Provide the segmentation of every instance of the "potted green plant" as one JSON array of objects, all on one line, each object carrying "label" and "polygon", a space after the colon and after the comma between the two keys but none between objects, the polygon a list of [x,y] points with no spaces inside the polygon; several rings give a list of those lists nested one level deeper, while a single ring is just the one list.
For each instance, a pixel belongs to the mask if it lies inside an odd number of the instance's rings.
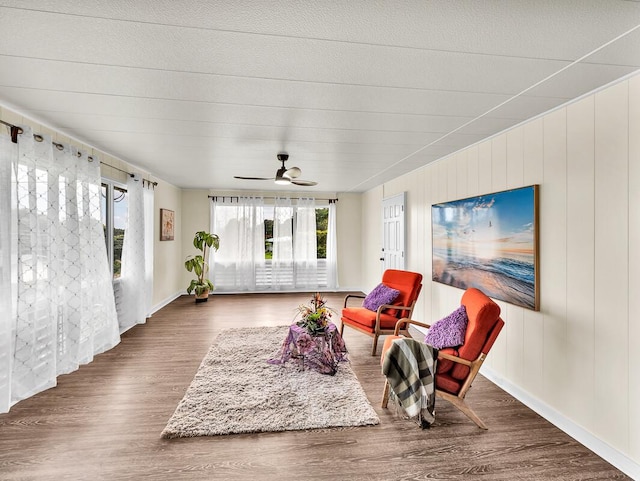
[{"label": "potted green plant", "polygon": [[195,291],[196,302],[204,302],[208,300],[209,292],[214,289],[213,283],[208,279],[205,276],[209,269],[207,258],[208,251],[212,248],[217,251],[219,247],[219,237],[215,234],[210,233],[203,231],[199,231],[194,235],[193,245],[202,253],[188,256],[185,262],[185,266],[188,271],[195,273],[197,279],[193,279],[187,289],[188,295]]}]

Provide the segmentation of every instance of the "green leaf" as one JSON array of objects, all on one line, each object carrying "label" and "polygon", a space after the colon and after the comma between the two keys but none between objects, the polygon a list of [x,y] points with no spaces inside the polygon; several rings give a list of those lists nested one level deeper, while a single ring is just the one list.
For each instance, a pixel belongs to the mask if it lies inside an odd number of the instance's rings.
[{"label": "green leaf", "polygon": [[202,254],[192,255],[188,256],[185,262],[185,268],[190,272],[194,272],[198,279],[192,280],[188,290],[189,294],[194,290],[201,293],[207,288],[212,291],[214,287],[210,280],[204,278],[205,274],[209,271],[209,264],[205,261],[208,248],[214,248],[216,251],[219,247],[219,236],[203,231],[199,231],[195,233],[193,242],[194,247],[199,250]]},{"label": "green leaf", "polygon": [[188,288],[187,289],[188,294],[191,294],[198,284],[197,280],[192,280]]},{"label": "green leaf", "polygon": [[201,295],[208,289],[208,285],[198,285],[195,289],[196,295],[200,296]]}]

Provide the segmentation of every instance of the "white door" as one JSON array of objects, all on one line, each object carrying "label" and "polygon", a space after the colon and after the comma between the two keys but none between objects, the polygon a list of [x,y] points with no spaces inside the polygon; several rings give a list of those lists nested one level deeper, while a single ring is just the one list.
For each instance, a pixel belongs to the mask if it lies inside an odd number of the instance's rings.
[{"label": "white door", "polygon": [[405,267],[405,200],[406,194],[403,193],[383,200],[383,243],[381,257],[383,271],[387,269],[398,269],[403,270]]}]

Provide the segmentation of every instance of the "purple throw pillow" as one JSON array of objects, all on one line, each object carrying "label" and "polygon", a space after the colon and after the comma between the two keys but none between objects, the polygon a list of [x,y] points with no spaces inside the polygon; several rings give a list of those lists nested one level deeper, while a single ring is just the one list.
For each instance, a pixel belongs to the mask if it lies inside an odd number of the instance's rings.
[{"label": "purple throw pillow", "polygon": [[460,307],[447,316],[433,324],[429,329],[424,341],[427,344],[437,349],[441,349],[449,347],[456,347],[464,344],[465,336],[468,320],[465,307],[462,304]]},{"label": "purple throw pillow", "polygon": [[366,297],[363,302],[363,307],[372,311],[376,311],[381,305],[394,303],[393,302],[401,292],[397,290],[389,287],[381,283],[372,290]]}]

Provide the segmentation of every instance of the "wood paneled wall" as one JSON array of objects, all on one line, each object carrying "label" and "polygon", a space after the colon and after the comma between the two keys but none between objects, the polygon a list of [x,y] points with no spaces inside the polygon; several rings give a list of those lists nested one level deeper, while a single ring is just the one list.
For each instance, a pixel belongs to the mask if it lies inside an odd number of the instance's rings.
[{"label": "wood paneled wall", "polygon": [[[596,438],[639,466],[640,462],[640,356],[640,285],[640,75],[636,75],[404,176],[383,186],[384,197],[406,190],[408,202],[408,269],[423,272],[427,280],[414,317],[434,321],[456,308],[463,291],[429,281],[431,273],[431,204],[439,202],[540,183],[540,312],[536,312],[500,302],[506,325],[486,363],[491,371]],[[363,218],[368,219],[363,252],[379,242],[377,227],[380,215],[377,191],[368,192],[363,203]],[[363,260],[364,273],[374,270]]]}]

